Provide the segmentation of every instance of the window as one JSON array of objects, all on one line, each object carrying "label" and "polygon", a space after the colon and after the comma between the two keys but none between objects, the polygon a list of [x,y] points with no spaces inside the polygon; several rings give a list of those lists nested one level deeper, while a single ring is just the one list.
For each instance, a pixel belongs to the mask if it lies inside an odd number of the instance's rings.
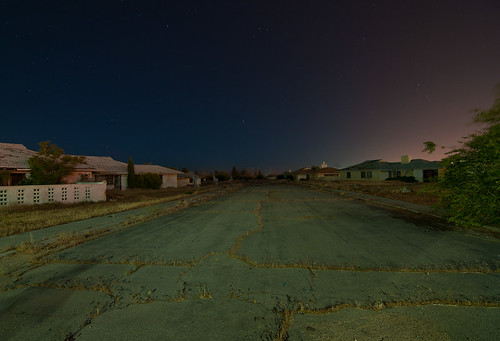
[{"label": "window", "polygon": [[74,200],[79,200],[80,196],[79,195],[79,189],[78,187],[74,187]]},{"label": "window", "polygon": [[361,173],[361,178],[366,178],[366,173],[367,172],[363,171]]},{"label": "window", "polygon": [[367,172],[366,176],[367,174],[367,178],[372,178],[372,171],[367,171],[366,174]]},{"label": "window", "polygon": [[347,172],[346,176],[347,178],[351,178],[351,172]]}]

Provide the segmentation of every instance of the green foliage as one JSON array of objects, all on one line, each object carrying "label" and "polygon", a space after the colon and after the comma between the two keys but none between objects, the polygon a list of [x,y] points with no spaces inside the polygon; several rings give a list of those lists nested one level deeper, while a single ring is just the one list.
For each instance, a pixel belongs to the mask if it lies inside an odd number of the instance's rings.
[{"label": "green foliage", "polygon": [[266,178],[263,173],[259,170],[255,178],[258,180],[265,180]]},{"label": "green foliage", "polygon": [[0,170],[0,186],[6,186],[8,183],[10,177],[10,173],[8,171]]},{"label": "green foliage", "polygon": [[54,144],[50,144],[50,141],[39,142],[40,149],[36,155],[27,160],[30,167],[30,175],[27,183],[39,185],[54,184],[58,184],[62,183],[63,178],[67,176],[73,172],[76,165],[83,163],[85,158],[81,156],[75,156],[65,155],[63,150]]},{"label": "green foliage", "polygon": [[424,152],[428,152],[430,154],[434,152],[436,148],[436,144],[434,142],[430,141],[425,141],[424,144],[425,148],[421,151]]},{"label": "green foliage", "polygon": [[470,226],[485,225],[489,224],[500,225],[500,86],[497,87],[498,95],[493,107],[488,110],[476,110],[474,121],[486,125],[483,129],[466,137],[462,143],[462,147],[451,151],[448,157],[443,160],[445,171],[444,175],[439,184],[443,190],[440,204],[446,211],[448,220],[461,225]]},{"label": "green foliage", "polygon": [[162,181],[161,175],[152,173],[144,173],[146,174],[141,174],[136,176],[135,179],[135,188],[157,189],[161,187]]},{"label": "green foliage", "polygon": [[231,172],[231,177],[235,180],[240,179],[240,173],[236,167],[237,166],[233,166]]},{"label": "green foliage", "polygon": [[253,178],[252,176],[247,169],[243,168],[240,173],[240,179],[248,180]]},{"label": "green foliage", "polygon": [[294,174],[291,174],[287,172],[286,172],[284,173],[283,173],[277,176],[277,179],[280,180],[286,179],[287,180],[294,181],[295,179],[293,175]]},{"label": "green foliage", "polygon": [[135,188],[136,186],[136,179],[134,165],[133,161],[131,156],[130,155],[128,162],[127,171],[128,173],[127,178],[128,184],[128,188]]},{"label": "green foliage", "polygon": [[409,183],[413,183],[418,182],[414,176],[399,176],[395,177],[387,178],[386,180],[390,181],[392,180],[405,182]]},{"label": "green foliage", "polygon": [[219,180],[217,181],[225,181],[230,179],[230,175],[226,172],[222,171],[216,171],[215,173],[215,177]]}]

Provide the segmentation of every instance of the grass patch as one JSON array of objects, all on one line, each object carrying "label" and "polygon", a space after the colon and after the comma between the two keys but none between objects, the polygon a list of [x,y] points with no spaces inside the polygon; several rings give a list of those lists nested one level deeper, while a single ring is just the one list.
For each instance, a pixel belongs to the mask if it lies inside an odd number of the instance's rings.
[{"label": "grass patch", "polygon": [[159,204],[170,201],[181,199],[188,196],[203,193],[214,189],[218,186],[208,186],[198,190],[186,190],[186,188],[162,189],[157,190],[135,189],[123,191],[115,190],[107,191],[107,202],[89,202],[70,204],[55,203],[36,205],[13,205],[0,208],[0,237],[4,237],[53,226],[94,217],[108,215],[128,210]]}]

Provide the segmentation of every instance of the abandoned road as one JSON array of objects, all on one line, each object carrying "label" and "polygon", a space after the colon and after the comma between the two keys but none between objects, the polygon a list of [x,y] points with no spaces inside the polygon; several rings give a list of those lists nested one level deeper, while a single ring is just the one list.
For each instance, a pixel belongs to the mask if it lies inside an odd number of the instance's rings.
[{"label": "abandoned road", "polygon": [[[494,340],[500,335],[500,244],[498,239],[458,230],[436,219],[391,209],[329,193],[288,185],[252,185],[208,202],[109,234],[80,245],[49,254],[22,270],[0,272],[0,333],[2,340],[50,339],[55,340],[135,340],[139,339],[174,340],[410,340],[421,339],[444,340]],[[0,263],[5,262],[16,254],[4,257]]]}]

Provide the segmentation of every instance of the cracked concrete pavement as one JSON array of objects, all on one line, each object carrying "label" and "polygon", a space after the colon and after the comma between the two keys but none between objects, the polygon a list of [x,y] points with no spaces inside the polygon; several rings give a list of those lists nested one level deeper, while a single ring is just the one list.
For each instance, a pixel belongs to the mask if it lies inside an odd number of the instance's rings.
[{"label": "cracked concrete pavement", "polygon": [[329,193],[285,185],[253,185],[197,206],[123,229],[77,246],[44,255],[18,268],[2,266],[20,256],[15,253],[0,259],[3,270],[0,274],[0,334],[3,339],[74,339],[81,340],[108,339],[124,340],[145,339],[209,340],[331,340],[430,339],[443,340],[466,339],[490,340],[500,335],[500,307],[499,240],[458,231],[438,220],[420,219],[400,212]]}]

